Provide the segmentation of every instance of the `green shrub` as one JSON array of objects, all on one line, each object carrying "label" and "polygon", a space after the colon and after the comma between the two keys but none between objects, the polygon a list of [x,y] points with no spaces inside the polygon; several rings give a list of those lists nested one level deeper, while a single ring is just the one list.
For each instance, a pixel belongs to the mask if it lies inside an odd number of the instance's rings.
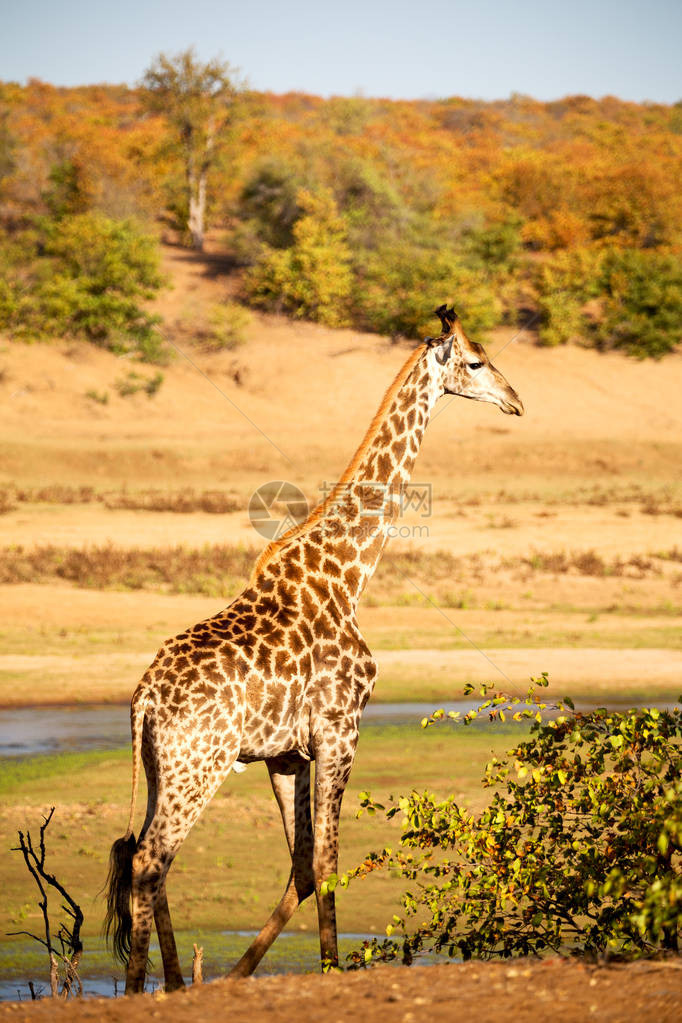
[{"label": "green shrub", "polygon": [[[488,806],[479,814],[460,807],[453,797],[438,801],[431,793],[413,793],[390,801],[386,817],[402,814],[400,849],[369,854],[363,865],[341,879],[342,884],[378,869],[396,872],[410,884],[383,942],[366,942],[351,958],[358,965],[402,956],[408,963],[417,954],[436,951],[467,958],[537,954],[545,951],[639,956],[677,949],[682,912],[682,709],[575,712],[568,698],[547,721],[534,687],[548,684],[543,675],[521,701],[480,690],[486,701],[464,719],[467,724],[483,710],[502,722],[511,709],[514,719],[533,718],[530,737],[518,742],[503,760],[490,761],[482,784],[494,790]],[[387,809],[362,793],[362,808],[373,813]],[[446,717],[441,710],[422,723],[426,725]]]},{"label": "green shrub", "polygon": [[452,249],[420,247],[405,242],[380,246],[376,251],[362,254],[356,263],[356,278],[353,297],[354,321],[364,328],[384,334],[418,338],[433,330],[433,309],[445,299],[452,300],[469,334],[478,337],[500,322],[501,306],[493,289],[481,271],[467,267]]},{"label": "green shrub", "polygon": [[468,229],[464,234],[465,251],[470,264],[481,268],[490,273],[496,271],[512,272],[517,267],[517,257],[521,247],[520,220],[512,219],[504,221],[491,223],[484,227]]},{"label": "green shrub", "polygon": [[99,213],[91,212],[42,221],[13,239],[5,239],[3,250],[8,256],[9,272],[0,291],[0,323],[16,337],[35,338],[54,336],[82,337],[117,352],[137,352],[150,361],[160,360],[163,349],[156,325],[159,320],[140,307],[140,300],[153,297],[162,285],[157,241],[131,220],[115,221]]},{"label": "green shrub", "polygon": [[674,349],[682,338],[682,260],[677,256],[646,250],[607,248],[583,248],[558,254],[540,266],[536,273],[538,303],[542,316],[540,335],[542,343],[552,345],[578,338],[599,349],[619,348],[634,356],[659,358]]},{"label": "green shrub", "polygon": [[354,251],[367,252],[386,245],[388,241],[395,242],[397,237],[414,218],[413,211],[406,206],[396,188],[373,163],[355,156],[342,161],[335,171],[333,182],[334,193],[339,207],[347,222],[351,247]]},{"label": "green shrub", "polygon": [[602,319],[597,325],[596,336],[599,348],[622,348],[629,354],[640,358],[649,357],[659,358],[673,350],[682,338],[682,260],[676,256],[632,249],[611,251],[603,258],[602,279],[605,296]]},{"label": "green shrub", "polygon": [[245,333],[252,320],[252,316],[246,308],[234,302],[215,303],[208,310],[206,327],[199,333],[199,338],[203,347],[210,351],[229,350],[236,348],[243,344],[245,340]]},{"label": "green shrub", "polygon": [[298,194],[305,185],[296,168],[287,162],[278,158],[267,158],[257,163],[242,190],[239,203],[239,214],[242,220],[252,225],[253,235],[266,244],[274,248],[287,248],[294,243],[293,226],[303,213]]},{"label": "green shrub", "polygon": [[81,167],[77,161],[67,159],[53,165],[48,176],[48,186],[41,196],[53,219],[60,219],[65,216],[84,212],[87,208],[89,198],[83,179],[84,175]]},{"label": "green shrub", "polygon": [[334,327],[346,324],[351,284],[350,255],[345,222],[339,213],[332,195],[324,189],[317,193],[301,190],[296,197],[303,213],[293,226],[293,245],[286,249],[267,248],[263,257],[246,276],[245,285],[246,295],[255,305],[309,319]]},{"label": "green shrub", "polygon": [[149,398],[153,397],[158,391],[163,383],[164,377],[163,373],[158,372],[151,377],[147,377],[134,371],[130,371],[125,377],[120,379],[115,382],[115,386],[121,397],[129,397],[141,391],[145,393]]}]

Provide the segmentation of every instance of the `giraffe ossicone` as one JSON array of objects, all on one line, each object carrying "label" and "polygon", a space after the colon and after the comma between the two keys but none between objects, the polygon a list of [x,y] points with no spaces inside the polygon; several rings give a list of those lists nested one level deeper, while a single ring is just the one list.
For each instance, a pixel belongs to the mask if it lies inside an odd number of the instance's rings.
[{"label": "giraffe ossicone", "polygon": [[[136,689],[131,704],[133,763],[132,797],[128,831],[112,845],[106,925],[118,957],[127,964],[126,993],[143,991],[152,924],[157,928],[167,991],[184,986],[166,896],[166,876],[175,855],[198,817],[228,774],[256,761],[265,761],[281,815],[293,866],[284,894],[262,929],[230,974],[250,975],[300,903],[309,896],[316,895],[322,962],[338,963],[334,894],[323,883],[337,868],[339,812],[357,745],[360,716],[376,682],[377,666],[355,620],[358,600],[377,565],[401,505],[385,496],[398,494],[407,486],[433,406],[445,393],[496,404],[505,414],[524,414],[520,397],[490,362],[482,346],[468,339],[454,310],[442,305],[436,312],[444,326],[440,336],[427,339],[412,352],[390,386],[362,442],[340,481],[306,519],[269,543],[257,561],[247,587],[226,609],[164,643]],[[133,825],[141,762],[145,770],[148,794],[146,817],[136,840]],[[316,774],[311,788],[311,762]]]}]

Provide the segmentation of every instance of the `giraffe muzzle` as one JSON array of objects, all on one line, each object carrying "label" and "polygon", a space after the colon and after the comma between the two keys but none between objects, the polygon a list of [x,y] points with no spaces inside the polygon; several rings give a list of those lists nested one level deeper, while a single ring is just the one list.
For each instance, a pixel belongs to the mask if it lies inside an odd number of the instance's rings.
[{"label": "giraffe muzzle", "polygon": [[524,413],[524,407],[519,395],[509,386],[504,399],[500,407],[504,414],[522,416]]}]

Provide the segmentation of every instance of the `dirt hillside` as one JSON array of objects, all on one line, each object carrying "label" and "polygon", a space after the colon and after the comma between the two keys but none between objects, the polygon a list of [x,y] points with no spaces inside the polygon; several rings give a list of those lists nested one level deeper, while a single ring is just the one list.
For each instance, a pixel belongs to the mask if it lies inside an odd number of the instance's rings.
[{"label": "dirt hillside", "polygon": [[[117,388],[131,371],[151,378],[155,371],[84,344],[25,345],[4,343],[0,347],[0,399],[3,415],[0,480],[177,485],[181,483],[240,487],[278,474],[311,488],[336,479],[362,436],[386,387],[407,355],[410,347],[371,335],[254,315],[242,347],[223,353],[204,353],[187,343],[175,357],[153,399],[141,392],[122,398]],[[528,334],[508,328],[497,331],[488,351],[524,399],[526,416],[512,422],[491,406],[445,398],[437,410],[426,436],[416,471],[459,490],[523,484],[531,488],[587,476],[597,482],[670,480],[678,478],[682,440],[682,353],[657,364],[578,348],[538,349]],[[165,255],[176,286],[159,301],[171,322],[182,302],[206,303],[225,294],[228,285],[204,274],[201,262],[170,248]]]}]

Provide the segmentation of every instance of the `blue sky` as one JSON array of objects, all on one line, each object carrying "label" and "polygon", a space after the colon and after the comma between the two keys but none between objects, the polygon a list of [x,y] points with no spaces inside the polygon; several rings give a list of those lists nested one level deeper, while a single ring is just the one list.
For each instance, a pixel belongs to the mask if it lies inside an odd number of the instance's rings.
[{"label": "blue sky", "polygon": [[296,90],[325,95],[363,95],[397,98],[426,98],[456,95],[486,99],[505,98],[515,91],[548,100],[569,94],[616,95],[626,99],[674,102],[682,98],[682,0],[429,0],[142,0],[0,0],[0,79],[22,81],[33,76],[62,86],[106,81],[134,84],[158,51],[175,52],[193,44],[203,59],[219,54],[240,70],[252,88],[282,92]]}]

